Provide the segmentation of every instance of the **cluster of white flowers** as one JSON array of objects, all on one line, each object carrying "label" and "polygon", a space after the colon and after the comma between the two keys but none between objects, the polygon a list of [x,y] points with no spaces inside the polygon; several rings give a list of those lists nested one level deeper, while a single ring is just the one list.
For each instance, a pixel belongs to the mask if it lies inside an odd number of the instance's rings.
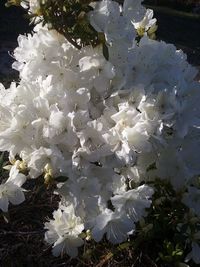
[{"label": "cluster of white flowers", "polygon": [[[114,244],[124,242],[134,231],[136,222],[146,215],[146,208],[151,207],[151,199],[155,189],[147,184],[158,178],[169,181],[176,191],[183,192],[183,202],[194,211],[195,215],[200,216],[199,203],[200,189],[196,186],[197,178],[200,173],[199,155],[200,147],[200,85],[195,79],[197,71],[187,63],[185,54],[170,44],[152,40],[145,34],[137,44],[136,37],[136,29],[141,26],[147,31],[156,22],[152,17],[152,11],[146,10],[141,5],[141,0],[125,0],[122,8],[116,1],[106,0],[97,3],[89,14],[91,24],[97,31],[105,33],[109,54],[109,62],[104,58],[101,45],[95,48],[89,46],[78,50],[59,34],[40,25],[36,26],[33,33],[26,36],[19,35],[18,46],[13,53],[16,61],[13,66],[20,74],[20,84],[12,83],[9,89],[0,86],[0,151],[9,151],[11,162],[18,156],[27,167],[29,178],[36,178],[43,174],[46,181],[61,176],[67,177],[67,181],[58,183],[56,193],[61,196],[60,208],[53,213],[53,219],[46,223],[46,241],[53,244],[53,254],[58,255],[65,252],[74,258],[78,252],[77,248],[84,244],[81,235],[83,230],[90,231],[92,238],[98,242],[105,234],[107,239]],[[7,212],[8,202],[18,204],[24,200],[23,191],[20,186],[25,182],[26,176],[20,172],[19,162],[11,167],[10,178],[0,186],[0,208]]]}]

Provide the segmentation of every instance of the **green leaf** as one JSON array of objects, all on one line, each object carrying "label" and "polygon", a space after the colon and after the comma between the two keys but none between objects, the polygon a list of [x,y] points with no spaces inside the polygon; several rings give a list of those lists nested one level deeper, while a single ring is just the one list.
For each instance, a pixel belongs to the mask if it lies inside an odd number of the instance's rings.
[{"label": "green leaf", "polygon": [[130,246],[130,242],[127,242],[120,244],[118,247],[119,250],[123,250],[129,248]]}]

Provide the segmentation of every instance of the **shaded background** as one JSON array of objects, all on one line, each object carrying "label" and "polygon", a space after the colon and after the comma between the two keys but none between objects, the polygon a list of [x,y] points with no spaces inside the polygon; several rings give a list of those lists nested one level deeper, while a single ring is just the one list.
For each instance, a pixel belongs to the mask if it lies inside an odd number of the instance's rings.
[{"label": "shaded background", "polygon": [[9,85],[10,81],[17,78],[17,72],[11,69],[11,65],[13,61],[12,54],[13,49],[17,46],[17,38],[19,34],[23,34],[29,32],[30,32],[29,21],[23,17],[25,14],[23,9],[22,8],[14,7],[6,8],[5,5],[6,1],[4,0],[0,0],[0,82],[4,83],[7,87]]},{"label": "shaded background", "polygon": [[175,9],[184,11],[196,13],[200,13],[200,0],[145,0],[144,2],[148,4],[150,4],[162,6],[166,6],[171,7]]}]

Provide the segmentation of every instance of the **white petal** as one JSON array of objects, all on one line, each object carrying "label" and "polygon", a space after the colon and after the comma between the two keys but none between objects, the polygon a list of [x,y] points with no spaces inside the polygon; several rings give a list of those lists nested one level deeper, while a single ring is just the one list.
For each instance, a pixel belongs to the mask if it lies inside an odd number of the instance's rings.
[{"label": "white petal", "polygon": [[3,212],[7,212],[8,210],[8,206],[9,202],[7,196],[2,196],[4,197],[0,197],[0,208]]}]

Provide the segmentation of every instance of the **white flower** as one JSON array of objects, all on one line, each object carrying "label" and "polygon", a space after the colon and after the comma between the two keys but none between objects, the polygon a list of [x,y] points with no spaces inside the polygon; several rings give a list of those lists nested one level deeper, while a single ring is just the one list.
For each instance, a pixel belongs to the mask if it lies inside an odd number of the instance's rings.
[{"label": "white flower", "polygon": [[155,26],[157,20],[154,18],[153,20],[153,10],[149,9],[148,10],[147,8],[146,13],[144,17],[141,21],[133,23],[135,28],[137,29],[141,29],[140,28],[144,30],[146,33],[150,28]]},{"label": "white flower", "polygon": [[90,220],[91,219],[89,215],[94,214],[98,214],[99,210],[98,203],[98,199],[101,193],[100,191],[101,189],[101,185],[99,181],[95,176],[92,180],[87,177],[69,177],[69,180],[56,191],[57,192],[61,195],[62,195],[62,200],[68,203],[73,203],[75,211],[80,217],[85,219],[85,220],[89,219]]},{"label": "white flower", "polygon": [[49,163],[52,167],[53,169],[53,173],[55,176],[64,175],[67,173],[68,165],[69,165],[58,148],[55,145],[54,147],[48,148],[40,147],[37,151],[37,149],[26,158],[27,163],[29,170],[30,168],[29,174],[31,178],[36,178],[44,172],[44,170],[45,166]]},{"label": "white flower", "polygon": [[25,197],[23,191],[24,191],[21,187],[26,181],[27,177],[23,174],[19,172],[18,163],[20,162],[16,161],[14,165],[10,168],[9,175],[9,176],[5,183],[1,184],[0,187],[0,209],[1,209],[5,212],[7,212],[9,203],[10,201],[13,205],[17,205],[21,203],[25,200]]},{"label": "white flower", "polygon": [[45,229],[49,230],[45,233],[45,239],[48,243],[52,244],[53,242],[53,249],[52,251],[54,256],[59,256],[60,254],[62,255],[66,253],[70,256],[72,257],[76,257],[78,253],[78,249],[77,248],[84,244],[83,240],[79,237],[84,228],[83,223],[82,225],[81,219],[74,214],[74,210],[72,205],[71,205],[67,207],[60,206],[62,207],[56,211],[54,211],[53,216],[54,219],[49,221],[50,222],[45,223]]},{"label": "white flower", "polygon": [[141,2],[144,0],[125,0],[123,6],[123,12],[124,16],[128,17],[133,23],[141,21],[144,16],[145,12],[145,8],[141,5]]},{"label": "white flower", "polygon": [[192,259],[196,264],[200,264],[200,245],[195,242],[192,242],[192,248],[191,252],[187,255],[185,260],[188,261]]},{"label": "white flower", "polygon": [[[186,55],[172,45],[164,42],[150,40],[149,35],[156,28],[152,10],[146,10],[141,4],[142,0],[125,0],[122,7],[115,1],[103,0],[91,4],[92,10],[88,15],[92,27],[98,32],[104,34],[108,51],[108,60],[104,57],[102,45],[96,47],[88,46],[77,49],[66,40],[64,36],[40,23],[34,29],[33,33],[18,38],[18,46],[13,53],[16,61],[13,66],[19,73],[21,80],[17,84],[13,82],[7,90],[0,83],[0,151],[8,151],[11,160],[17,156],[27,167],[28,177],[36,178],[43,174],[46,183],[49,178],[58,178],[66,180],[59,183],[55,193],[61,196],[60,208],[53,215],[54,219],[47,223],[46,241],[53,245],[54,256],[65,253],[73,257],[77,256],[78,248],[84,243],[79,234],[84,230],[91,230],[94,239],[99,242],[105,234],[109,241],[115,244],[125,241],[135,228],[135,222],[146,216],[146,208],[150,207],[154,190],[147,185],[149,181],[154,182],[156,178],[169,181],[176,191],[186,190],[182,201],[199,216],[199,189],[193,182],[200,172],[199,156],[200,146],[200,84],[194,80],[197,72],[186,60]],[[7,211],[9,203],[17,204],[24,200],[22,185],[26,180],[18,161],[11,169],[9,178],[5,184],[0,185],[0,206],[3,211]],[[26,1],[29,12],[37,13],[42,2],[37,0]],[[138,43],[135,29],[141,28],[147,32]],[[199,249],[194,243],[194,256]],[[197,257],[191,256],[197,261]]]},{"label": "white flower", "polygon": [[73,258],[74,258],[78,256],[78,247],[82,246],[84,243],[82,239],[78,237],[71,236],[67,237],[66,236],[64,237],[59,237],[57,241],[54,243],[52,251],[53,255],[57,257],[66,253]]},{"label": "white flower", "polygon": [[100,57],[99,58],[97,57],[90,56],[86,56],[82,58],[79,61],[80,70],[81,72],[90,70],[90,69],[94,68],[98,68],[102,66],[105,60],[106,59],[104,59]]},{"label": "white flower", "polygon": [[129,233],[134,230],[134,225],[133,223],[127,216],[122,213],[112,212],[111,210],[107,209],[94,220],[91,232],[93,239],[98,242],[102,239],[104,234],[106,234],[107,240],[114,244],[117,244],[127,240],[128,236],[128,232]]},{"label": "white flower", "polygon": [[9,173],[9,179],[8,177],[7,182],[11,182],[18,186],[19,187],[21,187],[26,181],[26,176],[18,171],[20,170],[18,169],[16,164],[12,166]]},{"label": "white flower", "polygon": [[147,151],[147,152],[151,151],[151,145],[149,141],[148,142],[149,136],[149,135],[146,129],[148,129],[148,124],[146,125],[145,123],[141,124],[143,123],[139,124],[138,124],[134,127],[127,127],[123,130],[122,135],[129,144],[131,146],[138,152]]},{"label": "white flower", "polygon": [[105,32],[107,25],[108,24],[112,21],[117,21],[117,20],[120,16],[120,11],[119,4],[113,1],[109,0],[104,0],[106,1],[100,1],[100,2],[96,4],[94,11],[91,11],[89,14],[90,21],[91,25],[95,28],[96,31],[101,32]]},{"label": "white flower", "polygon": [[5,212],[9,211],[8,210],[8,206],[10,201],[13,205],[17,205],[23,202],[25,199],[23,191],[20,187],[11,182],[6,182],[5,184],[1,184],[0,187],[0,209]]},{"label": "white flower", "polygon": [[187,191],[183,196],[182,202],[188,207],[193,210],[196,215],[200,216],[200,189],[197,188],[193,186],[190,186],[186,189],[188,189],[188,193]]},{"label": "white flower", "polygon": [[175,190],[179,190],[184,188],[187,184],[188,179],[189,181],[190,174],[189,170],[178,151],[177,151],[173,148],[167,148],[169,149],[162,150],[159,158],[157,162],[156,161],[157,173],[158,177],[162,179],[166,179],[169,180],[175,189]]},{"label": "white flower", "polygon": [[150,207],[151,203],[151,198],[154,192],[153,188],[150,187],[146,185],[144,185],[134,189],[130,190],[120,195],[116,195],[113,197],[111,199],[113,205],[119,213],[126,212],[134,222],[138,221],[143,217],[147,214],[146,213],[145,209]]},{"label": "white flower", "polygon": [[105,35],[106,41],[112,46],[116,41],[123,40],[123,39],[130,43],[131,41],[132,43],[135,36],[134,28],[133,28],[129,19],[121,14],[121,10],[119,4],[114,1],[109,0],[105,0],[97,3],[93,11],[89,12],[89,17],[91,25],[93,26],[95,30],[99,32],[103,32]]}]

